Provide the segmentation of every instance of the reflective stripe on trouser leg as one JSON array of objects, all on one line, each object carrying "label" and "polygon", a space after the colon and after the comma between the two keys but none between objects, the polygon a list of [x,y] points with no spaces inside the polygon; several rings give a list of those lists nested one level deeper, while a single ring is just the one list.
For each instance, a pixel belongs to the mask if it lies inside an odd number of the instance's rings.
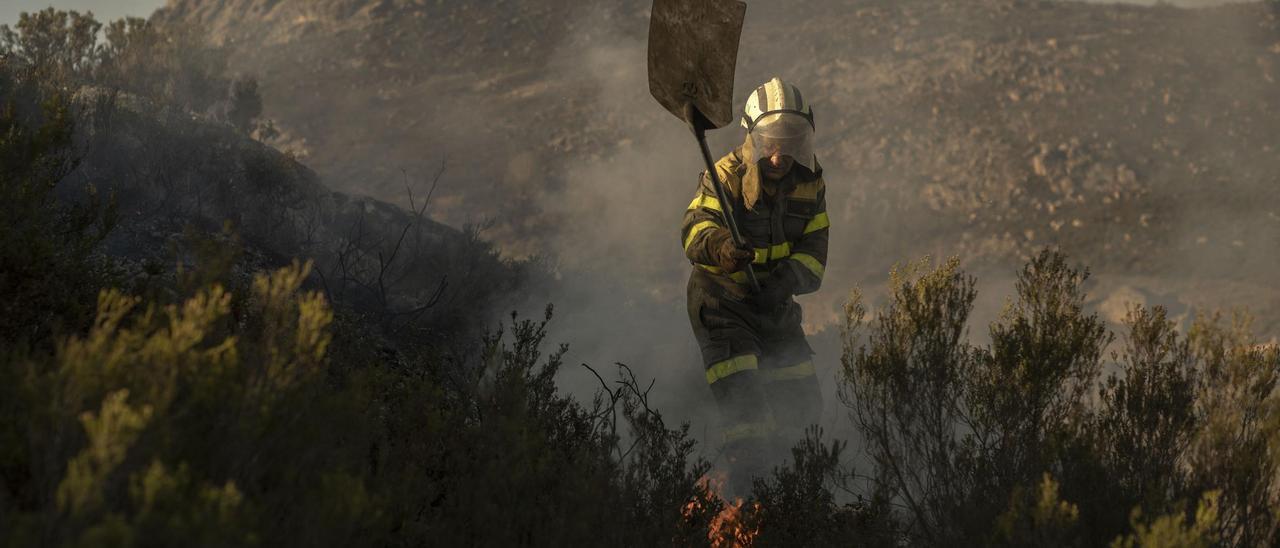
[{"label": "reflective stripe on trouser leg", "polygon": [[748,422],[733,424],[726,427],[723,433],[724,441],[726,444],[751,440],[765,440],[769,438],[776,432],[777,428],[776,422],[770,418],[760,422]]},{"label": "reflective stripe on trouser leg", "polygon": [[753,371],[758,370],[758,360],[757,356],[751,354],[747,354],[712,364],[706,371],[706,377],[708,384],[713,384],[719,380],[744,371]]},{"label": "reflective stripe on trouser leg", "polygon": [[759,376],[758,357],[753,354],[745,354],[714,363],[707,368],[706,378],[716,397],[725,426],[723,434],[725,443],[768,438],[777,429],[766,402],[766,396],[761,389],[762,380]]},{"label": "reflective stripe on trouser leg", "polygon": [[[754,479],[767,476],[771,466],[779,456],[776,427],[774,421],[767,415],[763,421],[751,422],[727,423],[723,433],[725,462],[728,466],[729,477],[727,483],[728,495],[732,497],[747,497],[751,492]],[[762,400],[759,407],[765,407]]]},{"label": "reflective stripe on trouser leg", "polygon": [[759,372],[760,377],[764,382],[768,383],[780,381],[797,380],[813,377],[815,373],[813,361],[807,360],[793,366],[774,369],[761,369]]}]

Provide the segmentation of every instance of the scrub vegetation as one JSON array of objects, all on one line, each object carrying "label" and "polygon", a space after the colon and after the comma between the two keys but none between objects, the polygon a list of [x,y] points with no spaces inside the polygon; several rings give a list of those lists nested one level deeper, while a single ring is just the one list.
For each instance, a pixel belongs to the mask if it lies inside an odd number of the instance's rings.
[{"label": "scrub vegetation", "polygon": [[[870,312],[856,293],[846,307],[840,394],[860,439],[831,441],[816,429],[743,501],[723,501],[710,463],[698,458],[687,425],[668,424],[649,401],[656,386],[622,366],[600,372],[601,388],[590,402],[563,395],[554,384],[566,351],[546,339],[552,313],[485,326],[487,308],[461,304],[492,301],[537,273],[536,264],[503,261],[472,231],[418,233],[424,209],[387,214],[370,201],[358,204],[369,216],[287,216],[306,209],[288,195],[323,192],[287,178],[298,167],[282,154],[251,156],[242,180],[276,198],[226,230],[208,222],[223,206],[193,205],[137,189],[174,181],[132,181],[109,192],[84,181],[97,153],[85,148],[85,132],[136,131],[135,126],[104,125],[72,99],[79,86],[131,82],[122,92],[218,120],[209,100],[181,90],[192,74],[230,83],[207,55],[181,47],[159,65],[120,59],[166,59],[170,38],[121,58],[128,45],[84,45],[97,23],[74,14],[44,12],[16,31],[0,30],[0,346],[0,537],[6,545],[639,545],[812,545],[1257,546],[1277,543],[1280,484],[1280,349],[1254,341],[1247,315],[1203,315],[1181,332],[1161,308],[1133,307],[1117,333],[1085,308],[1087,272],[1052,250],[1027,260],[1003,313],[987,327],[990,343],[976,344],[969,332],[977,282],[955,260],[910,262],[892,272],[885,302]],[[136,212],[143,206],[190,223],[162,255],[141,259],[115,237],[156,228]],[[128,21],[107,26],[122,34],[171,32]],[[241,140],[257,114],[226,119]],[[181,142],[217,145],[214,133],[196,133]],[[293,237],[299,218],[307,220],[311,238]],[[243,182],[228,178],[196,181],[211,186]]]},{"label": "scrub vegetation", "polygon": [[259,129],[270,131],[270,123],[261,119],[262,103],[256,79],[228,76],[228,50],[208,44],[203,34],[188,26],[177,24],[159,26],[140,18],[126,18],[103,24],[89,14],[48,8],[42,11],[22,14],[14,27],[0,26],[0,49],[12,62],[24,65],[44,84],[72,89],[85,84],[101,85],[150,99],[181,110],[199,113],[230,124],[246,134]]},{"label": "scrub vegetation", "polygon": [[1187,333],[1179,333],[1161,308],[1132,307],[1117,339],[1082,306],[1087,272],[1072,267],[1061,254],[1042,251],[1017,274],[1016,293],[989,328],[990,344],[980,347],[967,342],[967,319],[976,295],[974,278],[964,275],[955,259],[940,264],[912,263],[892,273],[890,301],[870,318],[856,295],[847,308],[847,335],[866,329],[865,343],[846,337],[843,397],[865,439],[871,461],[869,488],[892,506],[903,539],[923,545],[1152,546],[1267,545],[1276,542],[1277,459],[1272,448],[1280,441],[1280,395],[1275,391],[1280,355],[1276,345],[1260,345],[1251,337],[1247,315],[1201,315]]}]

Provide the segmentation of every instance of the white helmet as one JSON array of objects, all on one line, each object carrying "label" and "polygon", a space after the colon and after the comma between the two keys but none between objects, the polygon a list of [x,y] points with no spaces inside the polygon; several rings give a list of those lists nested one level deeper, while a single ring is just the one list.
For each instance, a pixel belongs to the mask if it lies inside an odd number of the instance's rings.
[{"label": "white helmet", "polygon": [[775,77],[756,89],[747,99],[741,124],[748,132],[752,139],[751,162],[757,162],[762,158],[767,158],[776,153],[791,157],[798,163],[811,170],[815,169],[816,163],[813,148],[815,126],[811,107],[805,103],[798,88]]}]

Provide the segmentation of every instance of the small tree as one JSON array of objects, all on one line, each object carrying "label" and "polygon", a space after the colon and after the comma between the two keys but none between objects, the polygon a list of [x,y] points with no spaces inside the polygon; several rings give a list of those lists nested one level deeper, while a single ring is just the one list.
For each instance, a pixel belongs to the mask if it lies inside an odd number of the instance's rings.
[{"label": "small tree", "polygon": [[229,105],[227,115],[230,122],[243,133],[248,134],[255,129],[254,121],[262,114],[263,106],[261,97],[258,91],[258,82],[252,78],[238,77],[230,83],[227,101]]},{"label": "small tree", "polygon": [[0,25],[0,52],[12,56],[15,61],[34,69],[38,78],[62,86],[77,85],[87,79],[99,60],[101,52],[97,35],[103,26],[89,13],[81,14],[75,11],[61,11],[51,7],[38,12],[21,14],[15,30],[7,25]]},{"label": "small tree", "polygon": [[[942,544],[962,538],[960,529],[974,478],[961,469],[961,461],[967,461],[975,446],[958,430],[966,413],[962,399],[963,375],[974,368],[978,356],[965,341],[967,320],[976,294],[973,279],[960,273],[958,260],[953,259],[932,270],[926,261],[911,263],[901,270],[895,268],[890,277],[890,303],[877,312],[867,345],[854,348],[848,335],[843,359],[844,378],[840,397],[850,409],[867,443],[876,482],[892,500],[903,505],[907,529],[917,543]],[[846,334],[853,334],[865,314],[856,297],[846,310]]]}]

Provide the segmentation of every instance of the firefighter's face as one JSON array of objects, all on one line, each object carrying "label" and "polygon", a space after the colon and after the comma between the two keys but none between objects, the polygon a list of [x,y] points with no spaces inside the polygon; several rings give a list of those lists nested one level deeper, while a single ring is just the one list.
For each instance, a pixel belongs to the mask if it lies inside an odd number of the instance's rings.
[{"label": "firefighter's face", "polygon": [[775,152],[771,155],[760,159],[762,171],[766,178],[776,181],[785,177],[790,170],[794,162],[793,157]]}]

